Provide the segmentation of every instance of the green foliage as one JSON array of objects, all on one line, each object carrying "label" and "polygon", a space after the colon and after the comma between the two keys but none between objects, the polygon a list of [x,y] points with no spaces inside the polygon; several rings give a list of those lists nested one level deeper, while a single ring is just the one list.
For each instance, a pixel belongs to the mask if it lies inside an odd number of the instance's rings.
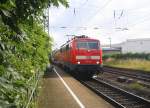
[{"label": "green foliage", "polygon": [[58,8],[59,4],[63,4],[66,7],[68,7],[68,3],[67,0],[0,0],[0,15],[2,19],[2,22],[10,27],[11,29],[19,34],[21,33],[21,31],[18,25],[19,25],[19,24],[22,20],[25,21],[25,19],[28,23],[32,23],[34,19],[40,19],[39,15],[40,16],[41,16],[45,15],[43,13],[43,9],[44,9],[53,5],[53,6],[57,6]]},{"label": "green foliage", "polygon": [[136,82],[135,83],[131,83],[129,86],[129,88],[136,90],[140,90],[143,89],[143,86]]},{"label": "green foliage", "polygon": [[103,54],[103,58],[102,56],[103,60],[109,59],[107,58],[111,58],[112,55],[107,54]]},{"label": "green foliage", "polygon": [[28,97],[27,98],[28,93],[27,91],[31,90],[34,83],[31,77],[35,75],[37,71],[44,71],[45,68],[48,62],[48,54],[51,48],[50,39],[47,34],[43,31],[43,29],[38,23],[34,22],[31,29],[31,26],[27,24],[22,24],[22,29],[23,27],[26,36],[22,36],[22,40],[17,41],[18,38],[16,33],[9,29],[3,24],[1,25],[0,30],[1,35],[0,40],[0,52],[1,56],[0,67],[0,101],[0,106],[5,107],[10,107],[14,106],[19,108],[24,106],[27,103]]},{"label": "green foliage", "polygon": [[[60,3],[67,7],[68,5],[67,1],[65,0],[0,0],[0,108],[24,108],[27,103],[31,92],[35,84],[35,77],[36,79],[37,72],[43,72],[48,62],[48,55],[51,50],[51,43],[52,41],[48,35],[48,34],[43,31],[43,26],[41,25],[41,21],[43,14],[43,10],[49,6],[59,6],[59,2]],[[30,108],[32,108],[33,103],[32,102]]]},{"label": "green foliage", "polygon": [[103,56],[104,64],[105,65],[111,66],[114,67],[126,68],[131,69],[140,70],[149,72],[150,70],[149,65],[150,67],[150,54],[143,54],[145,53],[141,54],[136,53],[134,54],[129,53],[125,54],[121,54],[109,55],[105,55]]},{"label": "green foliage", "polygon": [[103,58],[104,60],[109,58],[120,59],[141,59],[150,60],[150,54],[142,53],[128,53],[124,54],[119,54],[107,55],[103,55]]}]

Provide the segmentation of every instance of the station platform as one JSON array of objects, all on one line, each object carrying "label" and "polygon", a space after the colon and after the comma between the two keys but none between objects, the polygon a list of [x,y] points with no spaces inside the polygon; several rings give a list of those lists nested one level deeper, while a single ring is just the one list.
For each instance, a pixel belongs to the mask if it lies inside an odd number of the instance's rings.
[{"label": "station platform", "polygon": [[55,67],[53,72],[47,72],[44,76],[42,80],[42,86],[39,98],[38,99],[38,108],[114,108],[113,106],[104,100],[89,89],[83,85],[78,81],[75,79],[70,75],[59,68],[57,67]]}]

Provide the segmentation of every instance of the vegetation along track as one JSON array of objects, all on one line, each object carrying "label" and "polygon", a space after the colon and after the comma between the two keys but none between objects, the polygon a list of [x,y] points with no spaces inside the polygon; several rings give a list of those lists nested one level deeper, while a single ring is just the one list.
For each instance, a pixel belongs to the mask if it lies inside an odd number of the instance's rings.
[{"label": "vegetation along track", "polygon": [[105,66],[104,68],[103,66],[103,71],[106,72],[112,73],[115,74],[122,75],[127,77],[136,78],[136,79],[148,82],[150,82],[150,73],[148,72],[142,72],[128,69],[116,68],[109,67]]},{"label": "vegetation along track", "polygon": [[115,107],[120,108],[149,108],[150,104],[150,101],[138,96],[121,89],[111,85],[101,80],[100,80],[93,78],[93,79],[86,81],[82,81],[82,83],[91,89],[98,94],[104,98],[109,102],[115,106]]}]

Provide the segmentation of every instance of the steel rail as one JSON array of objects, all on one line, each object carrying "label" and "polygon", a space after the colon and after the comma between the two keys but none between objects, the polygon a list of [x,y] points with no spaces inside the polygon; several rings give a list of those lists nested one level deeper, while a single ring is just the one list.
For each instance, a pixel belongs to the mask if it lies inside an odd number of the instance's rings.
[{"label": "steel rail", "polygon": [[118,108],[149,108],[150,104],[150,100],[147,100],[143,98],[132,93],[130,93],[126,91],[115,86],[113,86],[101,80],[99,80],[94,78],[88,81],[81,81],[83,84],[95,92],[99,95],[101,96],[113,105]]},{"label": "steel rail", "polygon": [[[119,68],[117,69],[112,68],[108,67],[103,67],[103,71],[108,73],[109,72],[114,74],[123,75],[129,77],[134,78],[148,82],[150,82],[150,75],[146,74],[142,73],[144,74],[140,73],[133,72],[131,71],[119,70]],[[130,73],[129,74],[129,72],[130,72]]]}]

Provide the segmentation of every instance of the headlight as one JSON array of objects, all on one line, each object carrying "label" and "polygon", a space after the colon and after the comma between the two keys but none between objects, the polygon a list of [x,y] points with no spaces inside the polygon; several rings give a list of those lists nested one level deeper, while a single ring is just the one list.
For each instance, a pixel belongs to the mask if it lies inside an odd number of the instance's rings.
[{"label": "headlight", "polygon": [[79,60],[77,63],[78,64],[80,64]]},{"label": "headlight", "polygon": [[99,64],[99,61],[95,62],[98,64]]}]

